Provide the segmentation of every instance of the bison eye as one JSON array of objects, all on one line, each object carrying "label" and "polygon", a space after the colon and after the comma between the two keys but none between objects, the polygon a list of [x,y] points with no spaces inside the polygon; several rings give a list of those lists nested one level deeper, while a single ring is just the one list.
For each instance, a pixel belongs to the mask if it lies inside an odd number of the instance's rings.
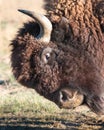
[{"label": "bison eye", "polygon": [[47,61],[50,57],[50,53],[47,53],[46,56]]},{"label": "bison eye", "polygon": [[52,48],[48,47],[46,48],[42,51],[41,58],[42,63],[43,63],[47,64],[49,59],[50,59],[52,51]]}]

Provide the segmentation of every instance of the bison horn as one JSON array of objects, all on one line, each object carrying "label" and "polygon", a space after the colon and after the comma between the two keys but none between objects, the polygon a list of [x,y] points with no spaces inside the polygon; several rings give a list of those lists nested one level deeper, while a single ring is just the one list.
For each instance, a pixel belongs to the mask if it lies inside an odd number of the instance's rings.
[{"label": "bison horn", "polygon": [[31,17],[37,21],[40,27],[40,32],[38,36],[36,38],[42,41],[43,42],[48,43],[50,40],[52,28],[52,24],[51,23],[47,17],[41,14],[38,14],[38,13],[26,10],[19,9],[18,11],[19,11]]}]

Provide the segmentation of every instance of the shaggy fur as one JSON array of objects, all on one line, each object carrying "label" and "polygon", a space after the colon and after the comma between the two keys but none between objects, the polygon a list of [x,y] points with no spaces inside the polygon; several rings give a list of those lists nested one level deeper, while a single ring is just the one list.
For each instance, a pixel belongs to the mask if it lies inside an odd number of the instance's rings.
[{"label": "shaggy fur", "polygon": [[[37,26],[37,24],[33,22],[29,22],[28,24],[25,24],[23,28],[19,31],[17,36],[16,37],[12,42],[12,50],[11,59],[12,63],[13,73],[18,82],[27,87],[33,88],[41,95],[42,95],[50,100],[55,102],[55,103],[61,107],[64,104],[59,104],[59,102],[57,99],[59,98],[59,94],[58,90],[64,86],[66,82],[67,73],[66,69],[68,70],[69,65],[68,67],[70,61],[72,60],[73,62],[73,57],[77,56],[76,55],[77,52],[78,54],[78,58],[79,59],[82,52],[76,51],[78,50],[73,50],[73,48],[70,48],[65,46],[60,43],[61,44],[55,44],[51,42],[50,41],[49,45],[40,42],[34,38],[34,31],[35,33],[35,37],[38,33],[39,26]],[[75,97],[75,99],[71,100],[70,104],[71,104],[69,107],[72,108],[81,104],[83,100],[83,95],[78,92]],[[42,55],[43,51],[48,47],[49,47],[53,49],[53,51],[51,54],[51,58],[48,59],[48,63],[46,65],[42,59]],[[70,93],[73,93],[73,97],[76,90],[73,89],[73,90],[69,88]],[[70,59],[71,60],[65,64],[62,64],[69,60],[67,59]],[[69,71],[72,71],[70,67]],[[35,27],[35,32],[34,30]],[[78,62],[79,60],[77,60],[77,61]],[[74,69],[76,68],[71,68]],[[71,56],[70,54],[71,52]],[[65,76],[65,80],[64,78]]]},{"label": "shaggy fur", "polygon": [[[46,2],[45,9],[47,10],[49,19],[53,22],[53,28],[52,37],[51,41],[56,42],[61,42],[68,45],[78,49],[81,47],[79,46],[83,46],[83,50],[81,51],[85,51],[90,56],[92,56],[95,63],[97,65],[100,67],[103,74],[104,64],[104,36],[103,32],[104,24],[104,1],[102,0],[51,0],[51,2],[50,2],[47,0],[44,1]],[[63,17],[67,18],[67,22],[63,22],[63,25],[61,24],[62,18]]]},{"label": "shaggy fur", "polygon": [[[104,15],[103,17],[104,9],[104,2],[100,0],[75,0],[77,1],[69,0],[53,0],[50,2],[47,1],[45,8],[47,9],[49,18],[53,23],[52,41],[55,42],[61,42],[65,44],[67,44],[74,47],[78,49],[82,45],[84,49],[83,51],[85,51],[90,54],[89,55],[89,56],[92,55],[95,61],[95,63],[99,65],[101,68],[103,63],[100,62],[104,62],[103,56],[104,54],[104,44],[103,46],[104,40],[103,28],[104,24]],[[64,25],[63,26],[60,24],[62,20],[61,21],[62,17],[68,18],[66,19],[68,20],[67,22],[63,22]],[[102,18],[102,22],[99,23],[99,20],[101,20]],[[48,6],[48,10],[47,8]],[[96,13],[96,17],[95,15]]]},{"label": "shaggy fur", "polygon": [[[104,1],[102,0],[53,0],[47,1],[49,0],[44,0],[46,4],[45,3],[45,8],[47,11],[47,13],[49,17],[51,20],[51,21],[55,22],[56,21],[58,22],[60,18],[61,17],[63,16],[69,19],[71,23],[71,20],[73,23],[73,20],[78,22],[78,18],[79,20],[81,19],[85,19],[85,21],[87,17],[89,17],[93,18],[90,16],[90,13],[95,15],[97,18],[100,17],[104,18]],[[101,22],[99,18],[99,22],[101,25]],[[89,16],[86,17],[85,15],[88,15],[89,13]],[[104,24],[104,19],[103,22]],[[77,16],[78,15],[80,16]]]},{"label": "shaggy fur", "polygon": [[[47,2],[48,8],[48,16],[52,23],[53,27],[51,41],[48,45],[39,41],[35,39],[39,32],[39,27],[36,23],[32,22],[27,24],[19,31],[17,36],[12,42],[12,48],[13,46],[11,57],[13,72],[17,80],[22,84],[28,87],[34,88],[39,94],[54,102],[60,106],[59,101],[58,103],[59,98],[59,94],[62,89],[66,90],[72,93],[73,89],[79,92],[76,98],[80,95],[84,95],[85,99],[85,103],[95,112],[98,114],[104,114],[104,42],[103,25],[99,21],[104,18],[102,14],[103,10],[103,6],[100,5],[100,0],[51,0]],[[51,50],[50,56],[48,59],[47,55],[43,55],[43,52],[47,51],[47,48]],[[100,6],[102,11],[100,13],[100,9],[96,14],[96,9]],[[46,57],[46,62],[44,62],[42,57]],[[82,100],[78,105],[77,106],[81,104]]]},{"label": "shaggy fur", "polygon": [[[25,24],[24,28],[20,29],[19,33],[16,38],[12,41],[12,52],[11,57],[13,72],[18,82],[22,84],[27,87],[33,88],[34,89],[41,95],[54,102],[58,105],[60,106],[62,104],[58,104],[58,97],[59,91],[65,87],[69,88],[70,93],[72,93],[72,89],[71,91],[70,88],[78,91],[78,96],[77,94],[76,99],[81,97],[79,97],[80,94],[85,96],[85,98],[86,102],[93,111],[97,113],[103,113],[104,111],[103,104],[104,104],[102,100],[96,103],[96,97],[98,101],[103,96],[104,89],[103,84],[103,78],[100,71],[98,66],[93,62],[92,56],[89,57],[89,56],[84,50],[83,46],[81,46],[77,49],[60,43],[59,44],[50,42],[48,45],[40,42],[34,38],[34,26],[38,31],[38,26],[36,26],[36,23],[27,23],[29,24]],[[49,58],[47,63],[44,63],[41,58],[43,51],[49,47],[52,49],[51,57]],[[80,104],[74,105],[75,106],[79,106],[82,102],[81,100]],[[71,108],[71,106],[68,107]],[[33,28],[30,27],[32,26]]]},{"label": "shaggy fur", "polygon": [[[53,40],[56,41],[60,41],[60,37],[63,35],[64,37],[62,40],[63,43],[68,44],[70,43],[71,45],[76,47],[76,48],[81,44],[86,44],[88,47],[89,41],[96,43],[99,41],[103,42],[102,41],[104,40],[102,32],[103,28],[103,25],[101,25],[102,27],[101,29],[99,25],[101,24],[100,19],[96,18],[102,16],[101,17],[102,19],[104,18],[103,14],[104,12],[103,0],[101,3],[100,0],[96,1],[92,0],[92,3],[91,0],[77,0],[73,2],[73,0],[51,0],[51,2],[47,2],[46,6],[44,7],[46,8],[48,12],[48,16],[50,20],[54,23],[55,23],[54,25],[53,34],[52,32]],[[67,24],[69,24],[69,31],[65,36],[65,32],[63,31],[63,34],[56,36],[58,35],[56,34],[60,34],[60,20],[62,16],[63,16],[68,19],[69,23],[68,22]],[[92,40],[89,39],[90,37],[91,34]],[[97,5],[101,7],[98,9]],[[77,44],[76,46],[76,42],[77,40]],[[102,10],[102,11],[99,10],[103,9]],[[98,13],[96,11],[97,9]],[[92,6],[93,4],[93,8]],[[95,16],[96,13],[96,17]],[[66,29],[62,29],[64,30]],[[87,46],[86,48],[87,50]],[[103,6],[100,6],[101,5]],[[103,23],[104,21],[102,22]],[[66,25],[66,22],[65,24]]]}]

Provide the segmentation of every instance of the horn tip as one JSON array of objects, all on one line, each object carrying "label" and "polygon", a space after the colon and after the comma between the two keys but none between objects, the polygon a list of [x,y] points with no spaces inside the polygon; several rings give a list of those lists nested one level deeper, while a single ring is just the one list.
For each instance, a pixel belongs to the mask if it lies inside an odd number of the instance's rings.
[{"label": "horn tip", "polygon": [[19,12],[23,11],[21,10],[23,9],[18,9]]},{"label": "horn tip", "polygon": [[32,12],[27,10],[22,9],[18,9],[18,11],[27,15],[32,17]]},{"label": "horn tip", "polygon": [[22,9],[18,9],[18,11],[24,13],[24,14],[28,14],[30,11]]}]

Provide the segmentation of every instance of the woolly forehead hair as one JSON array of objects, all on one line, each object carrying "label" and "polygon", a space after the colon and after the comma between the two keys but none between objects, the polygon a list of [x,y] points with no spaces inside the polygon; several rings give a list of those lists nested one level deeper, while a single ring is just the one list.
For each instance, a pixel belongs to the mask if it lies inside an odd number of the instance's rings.
[{"label": "woolly forehead hair", "polygon": [[47,47],[57,48],[58,47],[54,44],[50,42],[49,44],[41,42],[33,37],[33,36],[28,33],[28,34],[20,36],[18,36],[13,40],[11,46],[12,44],[12,53],[11,58],[12,62],[13,72],[15,76],[18,81],[24,84],[27,84],[29,82],[30,85],[28,86],[31,86],[31,82],[33,81],[30,81],[31,76],[35,74],[35,68],[34,70],[35,66],[35,62],[33,62],[33,59],[36,58],[35,60],[39,58],[41,54],[43,49]]},{"label": "woolly forehead hair", "polygon": [[49,0],[51,1],[47,0],[43,0],[45,1],[45,9],[46,9],[49,16],[52,21],[54,21],[55,18],[55,20],[58,19],[56,20],[60,19],[61,16],[66,16],[64,17],[69,18],[70,14],[71,14],[71,10],[73,10],[73,12],[76,7],[76,10],[79,5],[80,7],[81,8],[86,5],[89,4],[90,5],[91,4],[91,0]]},{"label": "woolly forehead hair", "polygon": [[[30,34],[28,32],[26,35],[22,36],[17,36],[17,37],[14,41],[13,39],[11,46],[12,44],[13,49],[16,48],[14,49],[18,48],[16,49],[20,48],[18,49],[23,48],[25,49],[21,49],[26,53],[27,53],[27,56],[30,52],[31,54],[34,50],[34,53],[36,53],[40,51],[41,50],[42,50],[47,47],[53,48],[57,48],[57,45],[51,42],[48,43],[50,44],[44,43],[40,41],[35,38],[33,38],[35,37]],[[28,50],[28,54],[27,52]]]},{"label": "woolly forehead hair", "polygon": [[43,44],[36,39],[34,39],[34,37],[28,33],[29,34],[27,34],[23,36],[19,36],[15,38],[17,39],[13,40],[12,44],[13,48],[25,48],[23,49],[24,51],[29,50],[33,51],[35,47],[35,51],[38,52],[38,50],[41,50],[39,49],[43,47]]}]

